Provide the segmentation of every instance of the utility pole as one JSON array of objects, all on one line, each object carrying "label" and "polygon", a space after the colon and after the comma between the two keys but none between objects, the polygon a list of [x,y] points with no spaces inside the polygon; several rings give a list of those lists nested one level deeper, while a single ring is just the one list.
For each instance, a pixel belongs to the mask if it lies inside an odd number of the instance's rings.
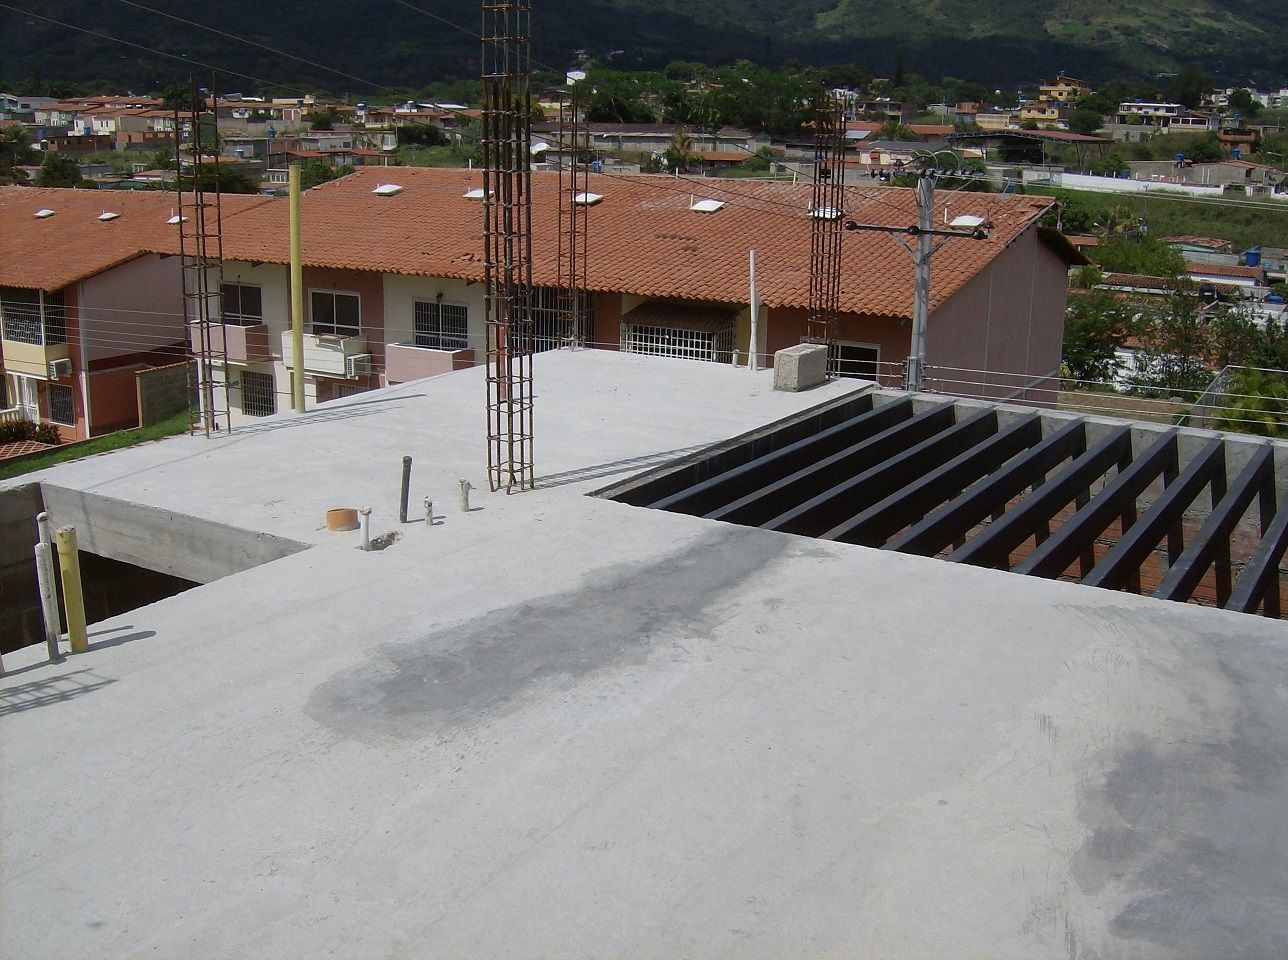
[{"label": "utility pole", "polygon": [[907,390],[921,391],[924,380],[923,373],[929,310],[931,271],[931,257],[933,253],[933,243],[934,177],[931,171],[923,169],[919,172],[917,188],[918,223],[919,231],[916,236],[914,304],[910,354],[907,367]]},{"label": "utility pole", "polygon": [[[917,207],[917,224],[903,227],[887,224],[861,223],[848,219],[843,226],[848,231],[873,231],[891,234],[912,258],[915,268],[913,323],[909,356],[907,360],[905,388],[910,391],[923,390],[931,283],[931,262],[933,253],[951,238],[960,237],[978,240],[988,240],[991,225],[983,217],[969,216],[955,218],[947,229],[934,227],[934,186],[937,172],[931,165],[935,155],[927,154],[918,158]],[[914,237],[914,245],[910,246],[900,234]]]}]

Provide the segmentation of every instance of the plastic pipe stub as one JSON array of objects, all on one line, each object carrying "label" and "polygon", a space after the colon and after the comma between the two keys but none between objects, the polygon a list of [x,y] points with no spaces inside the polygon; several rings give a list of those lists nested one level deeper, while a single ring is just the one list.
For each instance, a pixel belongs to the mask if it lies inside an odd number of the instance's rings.
[{"label": "plastic pipe stub", "polygon": [[326,511],[326,519],[327,529],[331,531],[349,531],[358,529],[359,525],[358,511],[354,508],[333,508]]}]

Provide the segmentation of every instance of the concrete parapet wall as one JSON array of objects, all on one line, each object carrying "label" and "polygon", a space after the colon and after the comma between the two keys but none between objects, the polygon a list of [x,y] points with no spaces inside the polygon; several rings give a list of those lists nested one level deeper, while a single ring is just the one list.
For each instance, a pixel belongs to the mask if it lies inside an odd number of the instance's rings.
[{"label": "concrete parapet wall", "polygon": [[138,426],[148,426],[161,421],[189,407],[190,399],[190,361],[161,367],[155,367],[137,371]]},{"label": "concrete parapet wall", "polygon": [[73,525],[77,528],[78,543],[81,550],[203,584],[302,551],[307,545],[287,539],[91,493],[42,484],[44,504],[56,526]]}]

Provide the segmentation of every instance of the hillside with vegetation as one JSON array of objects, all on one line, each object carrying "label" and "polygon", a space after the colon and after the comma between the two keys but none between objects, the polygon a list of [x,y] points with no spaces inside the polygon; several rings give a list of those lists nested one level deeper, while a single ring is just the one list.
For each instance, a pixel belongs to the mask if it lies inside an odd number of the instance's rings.
[{"label": "hillside with vegetation", "polygon": [[[881,76],[904,68],[930,76],[952,75],[1003,85],[1029,81],[1060,69],[1093,78],[1144,77],[1192,63],[1231,81],[1259,80],[1268,85],[1284,80],[1283,37],[1288,34],[1288,3],[1254,4],[1248,0],[1072,0],[1050,6],[1011,0],[906,0],[899,4],[862,0],[607,0],[595,4],[542,0],[533,14],[536,59],[561,71],[580,49],[599,62],[625,69],[656,68],[678,58],[720,63],[742,58],[773,66],[794,60],[809,64],[852,63]],[[45,3],[17,2],[0,12],[0,32],[4,37],[0,82],[12,85],[33,77],[158,89],[188,66],[138,47],[197,60],[243,74],[221,81],[226,88],[263,89],[265,84],[322,86],[337,92],[376,94],[383,88],[418,89],[432,83],[477,76],[479,15],[472,5],[433,0],[407,5],[388,0],[284,0],[270,6],[238,0],[213,5],[187,0],[138,5],[92,0],[51,0]],[[350,81],[263,48],[270,47],[351,73]],[[263,44],[258,47],[148,11],[146,7]],[[138,43],[132,48],[97,34]]]}]

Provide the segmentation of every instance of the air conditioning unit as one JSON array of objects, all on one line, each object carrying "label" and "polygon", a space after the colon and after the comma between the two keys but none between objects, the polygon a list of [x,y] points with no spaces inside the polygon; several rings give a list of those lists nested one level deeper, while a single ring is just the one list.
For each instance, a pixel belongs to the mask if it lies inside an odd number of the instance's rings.
[{"label": "air conditioning unit", "polygon": [[372,354],[368,353],[345,357],[345,370],[347,378],[353,379],[371,374]]},{"label": "air conditioning unit", "polygon": [[48,375],[49,379],[54,380],[71,376],[72,372],[72,363],[70,359],[63,359],[53,360],[48,363]]}]

